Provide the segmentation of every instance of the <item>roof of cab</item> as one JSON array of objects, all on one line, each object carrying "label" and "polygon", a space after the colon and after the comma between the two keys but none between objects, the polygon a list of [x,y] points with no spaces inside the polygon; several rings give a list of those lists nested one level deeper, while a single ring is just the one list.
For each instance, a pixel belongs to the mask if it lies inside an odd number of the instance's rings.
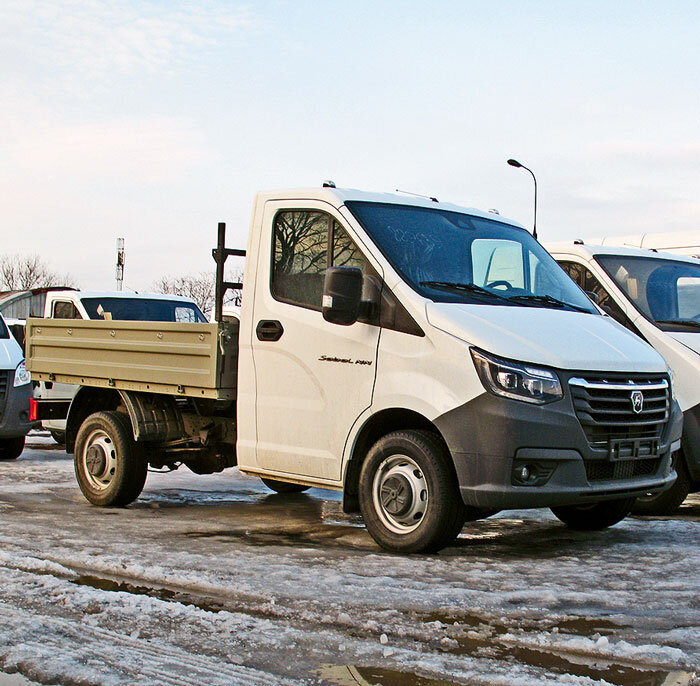
[{"label": "roof of cab", "polygon": [[561,242],[557,243],[548,243],[544,246],[552,255],[569,254],[591,257],[598,255],[611,255],[632,256],[679,261],[697,265],[700,261],[699,259],[668,252],[654,251],[647,249],[625,247],[609,245],[590,245],[578,242]]},{"label": "roof of cab", "polygon": [[324,187],[305,188],[265,191],[257,193],[257,198],[262,201],[275,200],[318,200],[327,202],[338,209],[348,201],[357,201],[405,205],[458,212],[510,224],[519,228],[527,228],[518,222],[494,213],[445,202],[436,202],[428,198],[392,193],[369,192],[356,189]]}]

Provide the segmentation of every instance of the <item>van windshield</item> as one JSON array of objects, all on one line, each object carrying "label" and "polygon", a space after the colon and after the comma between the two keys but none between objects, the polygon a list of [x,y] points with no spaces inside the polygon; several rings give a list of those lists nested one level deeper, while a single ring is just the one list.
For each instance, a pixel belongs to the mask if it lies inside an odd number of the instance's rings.
[{"label": "van windshield", "polygon": [[598,255],[594,257],[628,298],[645,317],[667,331],[700,331],[700,263],[696,264],[683,261],[640,256],[614,255]]},{"label": "van windshield", "polygon": [[143,321],[198,322],[206,322],[206,319],[198,307],[193,303],[172,300],[137,298],[89,297],[80,299],[91,320],[92,319]]},{"label": "van windshield", "polygon": [[346,205],[394,268],[411,287],[425,297],[437,302],[456,302],[474,304],[543,307],[580,311],[595,314],[599,313],[584,293],[566,274],[546,251],[526,230],[498,221],[453,211],[384,203],[348,201]]}]

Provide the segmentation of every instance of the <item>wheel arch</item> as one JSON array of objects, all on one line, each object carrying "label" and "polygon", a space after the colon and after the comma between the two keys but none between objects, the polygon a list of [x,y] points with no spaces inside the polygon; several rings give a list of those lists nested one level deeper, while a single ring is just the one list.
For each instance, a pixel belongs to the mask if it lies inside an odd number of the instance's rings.
[{"label": "wheel arch", "polygon": [[342,504],[344,513],[359,512],[358,488],[360,473],[363,461],[371,447],[382,437],[395,431],[406,430],[417,430],[428,431],[438,436],[441,442],[447,447],[443,436],[435,424],[419,412],[404,408],[386,408],[368,417],[357,433],[345,471],[344,479]]},{"label": "wheel arch", "polygon": [[90,415],[96,412],[116,410],[122,403],[121,393],[115,389],[109,389],[86,387],[81,387],[76,394],[71,403],[67,417],[66,426],[65,444],[67,453],[74,453],[75,443],[78,432],[84,420]]}]

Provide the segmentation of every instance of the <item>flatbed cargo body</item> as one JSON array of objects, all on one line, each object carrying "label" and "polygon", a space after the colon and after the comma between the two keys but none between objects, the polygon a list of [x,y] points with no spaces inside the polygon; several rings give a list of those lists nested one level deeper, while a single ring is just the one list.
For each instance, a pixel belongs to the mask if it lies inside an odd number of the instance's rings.
[{"label": "flatbed cargo body", "polygon": [[153,393],[220,400],[234,400],[236,395],[238,332],[236,323],[199,323],[29,319],[27,325],[27,352],[28,366],[34,380]]}]

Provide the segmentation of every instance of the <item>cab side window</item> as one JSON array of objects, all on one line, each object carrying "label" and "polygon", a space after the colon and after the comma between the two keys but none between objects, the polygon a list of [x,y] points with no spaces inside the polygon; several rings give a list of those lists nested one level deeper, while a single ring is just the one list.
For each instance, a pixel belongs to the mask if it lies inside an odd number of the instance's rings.
[{"label": "cab side window", "polygon": [[560,265],[567,273],[584,291],[594,293],[598,296],[598,305],[617,321],[637,334],[636,330],[629,319],[623,311],[597,279],[587,268],[580,264],[573,262],[564,262],[559,262]]},{"label": "cab side window", "polygon": [[271,291],[274,299],[312,309],[321,310],[323,287],[326,269],[330,266],[354,266],[364,270],[365,260],[344,229],[329,215],[319,211],[294,210],[278,212],[274,221],[274,237]]},{"label": "cab side window", "polygon": [[53,305],[53,318],[64,319],[82,319],[82,318],[73,302],[57,301]]}]

